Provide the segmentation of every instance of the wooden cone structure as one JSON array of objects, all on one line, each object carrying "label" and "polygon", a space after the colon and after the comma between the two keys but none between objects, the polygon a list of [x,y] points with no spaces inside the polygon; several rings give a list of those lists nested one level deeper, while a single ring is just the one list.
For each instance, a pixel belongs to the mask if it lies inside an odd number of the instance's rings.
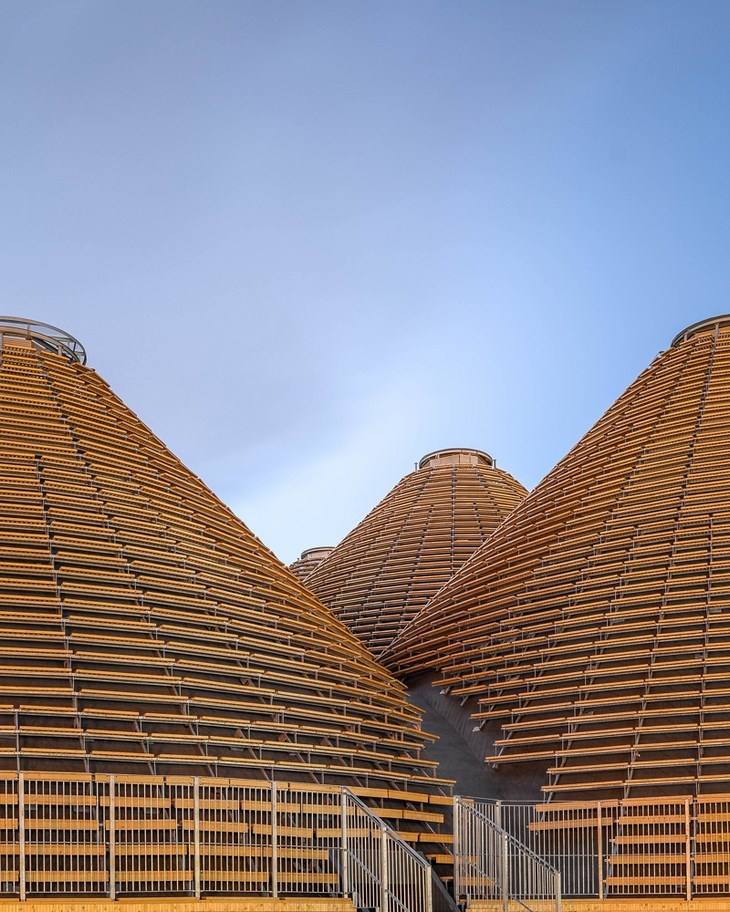
[{"label": "wooden cone structure", "polygon": [[305,580],[313,571],[332,551],[333,547],[317,547],[305,550],[296,561],[289,565],[290,571],[301,580]]},{"label": "wooden cone structure", "polygon": [[462,565],[528,493],[511,475],[495,466],[491,457],[481,451],[468,449],[441,450],[424,457],[415,471],[407,475],[306,578],[306,585],[340,618],[377,657],[381,652]]},{"label": "wooden cone structure", "polygon": [[448,785],[420,755],[428,736],[420,731],[420,713],[407,702],[405,690],[330,613],[85,365],[81,344],[53,327],[0,317],[0,619],[3,647],[0,657],[0,770],[210,776],[347,785],[399,818],[438,820],[427,804],[443,804]]},{"label": "wooden cone structure", "polygon": [[599,799],[727,792],[730,764],[730,317],[717,317],[688,328],[645,371],[416,618],[381,659],[403,677],[436,669],[436,685],[457,700],[471,703],[477,725],[498,727],[490,764],[509,773],[534,760],[544,765],[547,797]]}]

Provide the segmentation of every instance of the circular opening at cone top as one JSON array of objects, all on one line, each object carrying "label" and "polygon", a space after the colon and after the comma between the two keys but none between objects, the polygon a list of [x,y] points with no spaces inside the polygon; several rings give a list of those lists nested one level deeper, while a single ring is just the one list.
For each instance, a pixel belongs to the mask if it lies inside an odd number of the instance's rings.
[{"label": "circular opening at cone top", "polygon": [[52,325],[13,316],[0,316],[0,337],[21,339],[27,344],[29,343],[41,350],[57,354],[82,364],[86,364],[86,353],[82,344],[75,338],[61,329]]},{"label": "circular opening at cone top", "polygon": [[323,559],[329,555],[334,550],[334,546],[321,546],[308,549],[301,552],[300,559],[315,558]]},{"label": "circular opening at cone top", "polygon": [[671,347],[675,347],[695,335],[714,331],[716,333],[724,329],[730,329],[730,315],[726,314],[709,318],[693,324],[687,327],[675,336],[671,343]]},{"label": "circular opening at cone top", "polygon": [[457,465],[485,465],[489,467],[494,467],[494,459],[485,452],[476,449],[462,448],[452,448],[435,451],[424,456],[418,464],[418,468]]}]

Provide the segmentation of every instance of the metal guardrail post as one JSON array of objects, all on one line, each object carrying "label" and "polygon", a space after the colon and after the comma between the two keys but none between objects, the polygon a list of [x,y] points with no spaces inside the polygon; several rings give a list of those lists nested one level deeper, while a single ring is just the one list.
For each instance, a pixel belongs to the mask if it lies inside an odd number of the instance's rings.
[{"label": "metal guardrail post", "polygon": [[111,774],[108,780],[108,853],[109,875],[109,896],[110,900],[116,900],[116,858],[115,835],[115,776]]},{"label": "metal guardrail post", "polygon": [[432,869],[427,869],[423,871],[425,883],[424,898],[425,896],[425,912],[433,912],[433,878],[435,875]]},{"label": "metal guardrail post", "polygon": [[273,780],[270,784],[271,795],[271,889],[273,898],[278,898],[278,832],[277,783]]},{"label": "metal guardrail post", "polygon": [[504,912],[508,912],[509,898],[509,866],[508,843],[508,835],[506,831],[502,831],[501,838],[501,883],[502,903]]},{"label": "metal guardrail post", "polygon": [[690,809],[690,798],[685,798],[685,842],[686,864],[686,900],[690,903],[692,896],[692,863],[691,840]]},{"label": "metal guardrail post", "polygon": [[201,899],[201,869],[200,836],[200,802],[199,777],[195,775],[194,780],[194,866],[194,894],[196,899]]},{"label": "metal guardrail post", "polygon": [[461,838],[462,814],[461,801],[459,796],[455,796],[453,803],[453,824],[454,846],[454,894],[458,897],[462,891],[463,874],[462,873],[462,842]]},{"label": "metal guardrail post", "polygon": [[19,858],[19,886],[20,900],[25,902],[26,896],[26,862],[25,817],[25,775],[21,772],[18,776],[18,818]]},{"label": "metal guardrail post", "polygon": [[559,871],[555,871],[554,879],[556,900],[556,912],[562,912],[562,884],[561,875]]},{"label": "metal guardrail post", "polygon": [[341,882],[343,895],[345,898],[349,897],[351,891],[350,882],[350,863],[348,847],[348,818],[347,795],[343,788],[341,794]]},{"label": "metal guardrail post", "polygon": [[596,813],[597,829],[596,839],[597,853],[597,876],[598,898],[604,898],[604,872],[603,843],[602,806],[598,800]]},{"label": "metal guardrail post", "polygon": [[495,823],[503,832],[501,843],[501,874],[502,888],[503,910],[507,912],[509,904],[509,850],[508,839],[506,829],[503,825],[502,804],[501,800],[495,801]]},{"label": "metal guardrail post", "polygon": [[389,868],[388,845],[388,834],[384,826],[381,826],[381,908],[380,912],[389,912],[389,899],[388,895],[389,885]]}]

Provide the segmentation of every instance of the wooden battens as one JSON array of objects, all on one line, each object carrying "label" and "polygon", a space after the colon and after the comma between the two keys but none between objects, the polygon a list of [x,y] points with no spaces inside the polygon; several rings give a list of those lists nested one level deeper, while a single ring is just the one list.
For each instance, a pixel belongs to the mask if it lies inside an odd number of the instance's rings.
[{"label": "wooden battens", "polygon": [[420,713],[407,702],[404,687],[377,663],[363,646],[135,416],[93,371],[59,356],[6,342],[0,367],[0,632],[0,771],[49,770],[83,773],[252,776],[263,782],[277,778],[385,789],[403,821],[420,814],[424,832],[435,830],[429,799],[449,792],[450,786],[420,754],[429,737],[420,731]]},{"label": "wooden battens", "polygon": [[716,330],[695,333],[660,355],[531,494],[520,504],[470,561],[399,636],[381,659],[401,677],[436,669],[438,685],[458,700],[471,700],[479,724],[500,721],[504,728],[487,760],[496,767],[530,761],[543,763],[545,792],[551,796],[605,799],[664,794],[714,794],[730,773],[730,686],[730,447],[730,330],[725,322]]},{"label": "wooden battens", "polygon": [[304,579],[307,585],[377,657],[484,541],[514,507],[524,498],[526,491],[511,475],[495,467],[490,457],[476,451],[453,451],[433,455],[402,480],[332,552],[319,562]]}]

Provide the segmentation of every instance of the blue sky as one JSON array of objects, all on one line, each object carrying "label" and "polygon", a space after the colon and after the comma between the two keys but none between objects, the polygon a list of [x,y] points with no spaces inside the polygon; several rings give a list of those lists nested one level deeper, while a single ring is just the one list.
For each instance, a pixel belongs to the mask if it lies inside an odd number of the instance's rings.
[{"label": "blue sky", "polygon": [[428,451],[453,445],[483,448],[529,488],[539,481],[681,328],[705,317],[730,311],[730,3],[690,0],[554,0],[123,0],[0,0],[0,250],[1,312],[56,324],[81,339],[94,367],[129,405],[286,563],[308,547],[337,543]]}]

